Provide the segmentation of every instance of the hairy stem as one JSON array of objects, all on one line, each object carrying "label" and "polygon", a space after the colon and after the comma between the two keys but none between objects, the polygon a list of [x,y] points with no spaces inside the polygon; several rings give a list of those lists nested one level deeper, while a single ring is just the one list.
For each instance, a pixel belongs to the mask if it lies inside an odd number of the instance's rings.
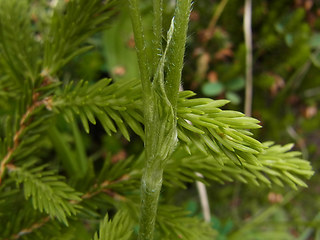
[{"label": "hairy stem", "polygon": [[174,19],[174,30],[169,48],[167,59],[167,66],[165,71],[167,72],[166,83],[166,90],[168,98],[172,105],[174,109],[176,109],[177,99],[179,88],[181,83],[181,79],[183,64],[185,49],[185,45],[186,41],[188,24],[192,1],[190,0],[181,0],[177,2]]},{"label": "hairy stem", "polygon": [[172,152],[176,144],[176,130],[173,111],[170,105],[166,105],[158,95],[154,93],[152,101],[146,104],[151,105],[153,116],[145,120],[146,124],[145,125],[145,147],[146,161],[141,182],[141,202],[140,219],[139,240],[152,240],[157,213],[158,201],[162,185],[162,177],[166,161]]},{"label": "hairy stem", "polygon": [[128,0],[129,2],[130,13],[135,39],[136,51],[137,53],[140,72],[141,82],[144,93],[144,96],[150,96],[151,87],[150,74],[150,70],[148,62],[148,53],[142,25],[142,21],[138,6],[138,0]]},{"label": "hairy stem", "polygon": [[151,168],[147,166],[147,167],[142,178],[141,193],[142,200],[141,205],[140,227],[139,232],[139,240],[152,240],[153,236],[156,219],[157,213],[157,209],[158,201],[162,184],[162,180],[163,170]]},{"label": "hairy stem", "polygon": [[152,54],[153,68],[153,74],[155,73],[158,65],[160,61],[162,53],[162,20],[163,4],[163,0],[153,0],[153,11],[154,15],[153,22],[153,48]]},{"label": "hairy stem", "polygon": [[[140,12],[139,12],[137,0],[128,0],[129,2],[130,12],[134,34],[139,65],[141,81],[143,92],[144,111],[145,129],[146,135],[145,139],[146,159],[146,165],[141,182],[141,214],[140,219],[139,240],[152,240],[154,230],[157,208],[158,200],[162,184],[162,175],[163,169],[157,165],[161,160],[156,158],[154,152],[157,147],[157,141],[155,141],[155,131],[154,127],[153,116],[157,111],[154,102],[151,84],[151,74],[147,59],[148,50],[143,31]],[[159,31],[162,31],[162,25],[159,26],[160,16],[161,18],[161,12],[155,9],[155,14],[157,17],[154,24],[154,32],[156,41],[159,42]],[[160,4],[160,1],[154,1],[155,4]]]},{"label": "hairy stem", "polygon": [[[137,0],[128,0],[130,4],[130,11],[134,32],[143,92],[145,136],[144,142],[145,146],[146,162],[141,182],[141,200],[139,240],[152,240],[153,238],[157,212],[158,201],[162,185],[162,177],[166,161],[170,156],[177,142],[176,117],[176,104],[180,84],[186,38],[187,29],[191,4],[191,0],[183,0],[177,2],[173,27],[169,30],[166,50],[162,58],[162,0],[154,0],[153,45],[147,45],[144,38],[140,14]],[[152,64],[147,62],[149,53],[151,53]],[[151,84],[151,75],[154,78]],[[164,75],[167,70],[167,76]]]}]

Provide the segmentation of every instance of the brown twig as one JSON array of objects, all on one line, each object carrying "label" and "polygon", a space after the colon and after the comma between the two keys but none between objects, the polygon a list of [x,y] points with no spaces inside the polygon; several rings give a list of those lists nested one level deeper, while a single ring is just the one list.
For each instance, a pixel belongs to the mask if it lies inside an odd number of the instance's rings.
[{"label": "brown twig", "polygon": [[3,240],[16,240],[23,236],[24,235],[32,233],[35,230],[40,228],[48,222],[50,221],[50,217],[48,216],[38,221],[40,222],[35,223],[28,228],[23,229],[18,233],[13,235],[9,238]]},{"label": "brown twig", "polygon": [[81,196],[82,199],[89,199],[98,194],[103,192],[106,193],[111,196],[115,196],[115,199],[119,199],[123,200],[126,198],[114,192],[113,192],[109,189],[106,188],[113,184],[123,181],[127,180],[131,177],[127,174],[125,174],[118,179],[114,181],[109,181],[107,180],[103,182],[99,185],[95,184],[94,187],[95,189]]},{"label": "brown twig", "polygon": [[39,106],[45,105],[50,111],[51,105],[51,98],[46,98],[42,100],[38,101],[39,95],[38,93],[34,93],[33,96],[33,104],[30,106],[22,117],[19,124],[19,128],[17,132],[15,134],[13,138],[13,146],[8,148],[7,154],[4,157],[1,162],[0,169],[0,184],[2,183],[2,179],[4,175],[6,168],[7,165],[10,161],[14,152],[15,152],[19,145],[21,136],[24,130],[28,125],[27,121],[28,119]]}]

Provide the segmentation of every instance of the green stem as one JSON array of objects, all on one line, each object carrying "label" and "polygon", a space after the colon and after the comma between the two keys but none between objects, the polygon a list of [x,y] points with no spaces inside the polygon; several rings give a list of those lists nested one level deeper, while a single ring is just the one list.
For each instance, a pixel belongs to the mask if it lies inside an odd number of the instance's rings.
[{"label": "green stem", "polygon": [[150,96],[151,94],[150,67],[149,69],[148,58],[148,53],[145,39],[143,30],[141,17],[138,6],[138,0],[128,0],[129,2],[130,13],[135,39],[136,51],[137,53],[140,72],[141,82],[144,93],[144,96]]},{"label": "green stem", "polygon": [[153,14],[154,12],[153,21],[153,49],[152,57],[153,65],[153,74],[155,73],[158,65],[159,64],[162,52],[162,20],[163,4],[163,0],[153,0]]},{"label": "green stem", "polygon": [[[191,4],[191,0],[186,0],[178,1],[175,13],[175,20],[172,34],[168,34],[172,40],[168,42],[167,50],[171,53],[165,54],[161,59],[162,49],[162,0],[153,0],[154,7],[153,38],[153,46],[147,46],[144,38],[140,13],[138,7],[138,0],[129,0],[130,11],[134,33],[140,71],[143,92],[144,114],[146,163],[141,182],[141,210],[139,236],[139,240],[153,240],[155,223],[157,214],[158,201],[162,185],[163,170],[166,162],[177,143],[176,118],[176,104],[180,83],[187,29]],[[168,65],[168,72],[166,82],[166,90],[163,85],[165,74],[164,66],[166,62]],[[151,53],[152,67],[152,73],[150,69],[148,59],[149,53]],[[151,84],[151,76],[154,76],[154,80]],[[164,60],[167,55],[167,62]]]},{"label": "green stem", "polygon": [[[153,148],[158,145],[155,137],[153,115],[156,111],[156,109],[152,92],[151,80],[151,74],[147,59],[148,51],[144,36],[138,4],[137,0],[129,0],[130,13],[132,22],[139,65],[141,81],[143,91],[144,115],[146,136],[145,138],[146,160],[146,167],[145,167],[141,182],[141,214],[140,219],[139,240],[152,240],[154,230],[157,208],[158,200],[162,184],[162,178],[163,168],[158,165],[161,160],[156,158],[154,154],[156,150]],[[156,11],[157,19],[154,24],[155,39],[159,40],[159,27],[161,29],[162,25],[159,26],[159,18],[162,12]],[[160,2],[154,1],[155,2],[160,4]]]},{"label": "green stem", "polygon": [[163,172],[166,160],[169,158],[176,144],[176,131],[174,117],[172,110],[161,97],[159,97],[158,93],[154,92],[150,102],[147,104],[151,107],[153,114],[150,118],[145,119],[145,147],[146,161],[141,182],[141,202],[139,240],[152,240],[157,213],[158,200],[160,194],[162,183]]},{"label": "green stem", "polygon": [[156,222],[157,210],[158,201],[162,185],[163,170],[154,168],[147,166],[145,170],[142,178],[141,187],[141,198],[142,196],[141,209],[140,224],[138,240],[151,240],[153,239],[155,223]]},{"label": "green stem", "polygon": [[181,83],[181,79],[183,64],[187,31],[192,0],[181,0],[177,2],[175,13],[174,24],[174,30],[168,53],[166,70],[167,74],[166,79],[166,90],[168,98],[172,105],[174,109],[176,109],[178,92]]}]

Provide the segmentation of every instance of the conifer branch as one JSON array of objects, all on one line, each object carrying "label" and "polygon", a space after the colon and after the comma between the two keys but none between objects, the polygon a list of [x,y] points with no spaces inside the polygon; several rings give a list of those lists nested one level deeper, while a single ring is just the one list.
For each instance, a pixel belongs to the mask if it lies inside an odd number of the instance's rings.
[{"label": "conifer branch", "polygon": [[13,146],[8,148],[7,153],[1,161],[0,172],[0,184],[1,184],[3,176],[4,176],[7,165],[11,160],[13,155],[19,146],[21,137],[25,129],[31,122],[26,121],[30,120],[30,116],[40,107],[45,106],[50,109],[51,98],[47,98],[40,100],[39,99],[39,94],[34,92],[33,97],[33,104],[27,108],[26,112],[24,114],[21,119],[19,124],[19,128],[15,134],[13,138]]},{"label": "conifer branch", "polygon": [[[164,174],[164,184],[167,186],[178,186],[183,187],[185,183],[197,180],[205,183],[209,180],[223,183],[227,181],[239,180],[247,183],[251,183],[256,185],[263,184],[270,186],[271,182],[278,185],[283,186],[281,182],[286,183],[295,188],[292,183],[302,186],[306,186],[296,179],[303,178],[309,178],[313,173],[308,162],[299,158],[300,152],[289,152],[292,145],[283,146],[275,145],[271,143],[263,143],[263,145],[270,147],[262,153],[257,156],[262,165],[261,167],[250,164],[245,164],[241,167],[235,166],[226,156],[222,158],[223,166],[212,157],[204,154],[196,148],[191,148],[193,155],[189,156],[182,148],[178,148],[168,162]],[[135,188],[130,181],[133,177],[138,179],[142,172],[137,174],[134,168],[132,173],[128,172],[121,175],[118,174],[119,169],[125,169],[128,164],[132,161],[136,163],[136,168],[142,169],[142,159],[133,159],[132,158],[116,163],[114,168],[107,168],[110,173],[105,175],[109,175],[110,179],[117,175],[113,180],[104,180],[100,183],[94,185],[89,192],[82,194],[80,198],[84,201],[88,200],[100,194],[104,193],[119,201],[125,201],[126,197],[113,190],[113,185],[119,183],[127,182],[131,187]],[[170,210],[170,214],[166,213],[168,211],[167,207],[161,207],[158,212],[157,223],[160,229],[174,226],[170,219],[172,220],[172,213],[178,209]],[[289,172],[294,179],[291,183],[285,181],[286,177],[283,173],[282,169]],[[204,178],[197,176],[194,171],[199,172],[204,175]],[[40,227],[42,220],[32,225]],[[70,204],[78,204],[81,202],[71,200]],[[178,225],[182,225],[181,218]],[[33,231],[39,229],[33,227]],[[177,231],[173,227],[172,232]],[[180,216],[181,213],[175,212]],[[179,219],[175,218],[176,222]],[[165,225],[168,221],[168,226]],[[24,233],[24,230],[19,231]],[[123,166],[116,166],[120,164]]]},{"label": "conifer branch", "polygon": [[78,115],[86,132],[89,133],[89,122],[96,125],[96,118],[100,121],[106,132],[110,135],[117,131],[116,126],[118,127],[126,139],[130,140],[130,136],[127,127],[128,126],[137,134],[142,138],[144,138],[144,132],[141,124],[143,120],[141,108],[141,88],[138,81],[134,80],[125,82],[121,81],[111,84],[111,79],[103,79],[89,86],[88,82],[81,81],[76,84],[72,82],[66,85],[62,93],[53,97],[51,104],[52,110],[57,114],[62,113],[68,122],[72,122],[74,119],[74,115]]},{"label": "conifer branch", "polygon": [[[100,184],[95,184],[92,189],[89,192],[82,194],[78,200],[69,200],[70,204],[74,205],[78,205],[82,201],[88,200],[94,197],[99,194],[104,193],[108,195],[118,201],[126,201],[126,197],[115,192],[108,188],[114,184],[129,180],[130,176],[127,174],[125,174],[118,179],[111,181],[106,180]],[[39,221],[31,225],[31,226],[21,230],[17,233],[12,235],[10,238],[3,240],[15,240],[19,239],[25,235],[30,234],[42,227],[47,223],[55,219],[49,216],[43,218]],[[17,167],[11,164],[9,166],[11,170],[13,170],[17,168]]]},{"label": "conifer branch", "polygon": [[56,175],[54,171],[44,170],[46,166],[45,165],[37,167],[34,161],[29,161],[23,165],[23,167],[10,166],[10,174],[18,184],[23,183],[24,189],[24,193],[26,200],[31,198],[32,200],[33,207],[41,212],[45,212],[51,216],[49,217],[55,217],[66,225],[68,225],[67,220],[67,216],[76,215],[78,210],[78,205],[72,205],[70,201],[80,201],[79,194],[71,187],[62,181],[64,179],[62,176]]},{"label": "conifer branch", "polygon": [[230,101],[224,100],[214,100],[206,98],[189,99],[196,94],[190,91],[184,91],[179,93],[178,106],[178,136],[186,149],[190,151],[188,145],[194,143],[201,152],[214,156],[219,161],[220,156],[225,155],[235,163],[241,165],[243,161],[250,162],[254,164],[259,165],[256,157],[265,147],[258,141],[251,137],[252,134],[246,130],[260,128],[259,121],[253,118],[246,117],[241,113],[236,111],[222,110],[220,108]]},{"label": "conifer branch", "polygon": [[[244,164],[240,166],[231,161],[226,155],[220,157],[219,161],[214,157],[204,153],[196,147],[191,147],[192,155],[190,155],[181,148],[177,150],[168,162],[166,170],[164,174],[164,184],[171,186],[178,186],[184,188],[186,183],[196,181],[201,181],[208,185],[208,180],[216,181],[222,184],[226,182],[231,182],[237,180],[246,184],[250,184],[258,186],[261,184],[271,187],[273,183],[283,188],[286,184],[297,191],[297,187],[307,187],[303,179],[309,179],[314,173],[309,162],[301,158],[301,153],[296,151],[290,151],[294,145],[290,144],[282,146],[269,142],[264,142],[263,146],[267,148],[257,155],[258,165],[251,162],[246,162],[241,159]],[[196,172],[201,173],[205,178],[197,176]]]}]

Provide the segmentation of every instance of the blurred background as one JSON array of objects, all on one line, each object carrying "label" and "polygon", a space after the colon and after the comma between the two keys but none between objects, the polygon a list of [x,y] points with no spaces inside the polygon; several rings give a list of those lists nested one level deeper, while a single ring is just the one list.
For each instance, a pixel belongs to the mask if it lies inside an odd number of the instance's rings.
[{"label": "blurred background", "polygon": [[[237,233],[249,239],[320,239],[320,179],[318,174],[320,163],[320,112],[318,111],[320,95],[320,1],[312,0],[283,0],[279,1],[261,0],[254,0],[252,5],[253,69],[253,92],[252,115],[261,121],[263,128],[256,131],[254,136],[261,141],[272,140],[279,144],[294,143],[295,149],[302,152],[304,158],[310,161],[316,173],[308,183],[309,188],[293,191],[288,188],[270,188],[249,186],[235,182],[224,185],[213,183],[207,188],[210,202],[212,227],[218,230],[220,239],[237,239]],[[244,8],[244,1],[224,0],[200,0],[194,2],[190,20],[183,76],[183,88],[193,90],[199,96],[217,99],[225,98],[231,100],[227,108],[244,112],[246,77],[246,51],[243,28]],[[96,47],[91,51],[78,57],[64,69],[64,79],[85,79],[93,82],[104,77],[112,77],[114,81],[136,78],[139,74],[130,19],[126,8],[122,8],[109,28],[89,40]],[[114,160],[121,159],[132,153],[139,153],[143,146],[138,136],[129,143],[119,136],[106,137],[101,126],[90,126],[92,135],[83,134],[87,153],[93,157],[99,152],[111,153]],[[195,186],[191,184],[187,190],[164,189],[163,194],[186,208],[194,215],[202,215],[198,194]],[[147,31],[146,35],[150,37],[152,20],[152,1],[144,0],[142,6]],[[167,0],[165,4],[164,24],[168,29],[173,13],[175,1]],[[39,0],[33,2],[35,24],[43,14],[39,12],[38,4],[54,6],[56,1]]]}]

